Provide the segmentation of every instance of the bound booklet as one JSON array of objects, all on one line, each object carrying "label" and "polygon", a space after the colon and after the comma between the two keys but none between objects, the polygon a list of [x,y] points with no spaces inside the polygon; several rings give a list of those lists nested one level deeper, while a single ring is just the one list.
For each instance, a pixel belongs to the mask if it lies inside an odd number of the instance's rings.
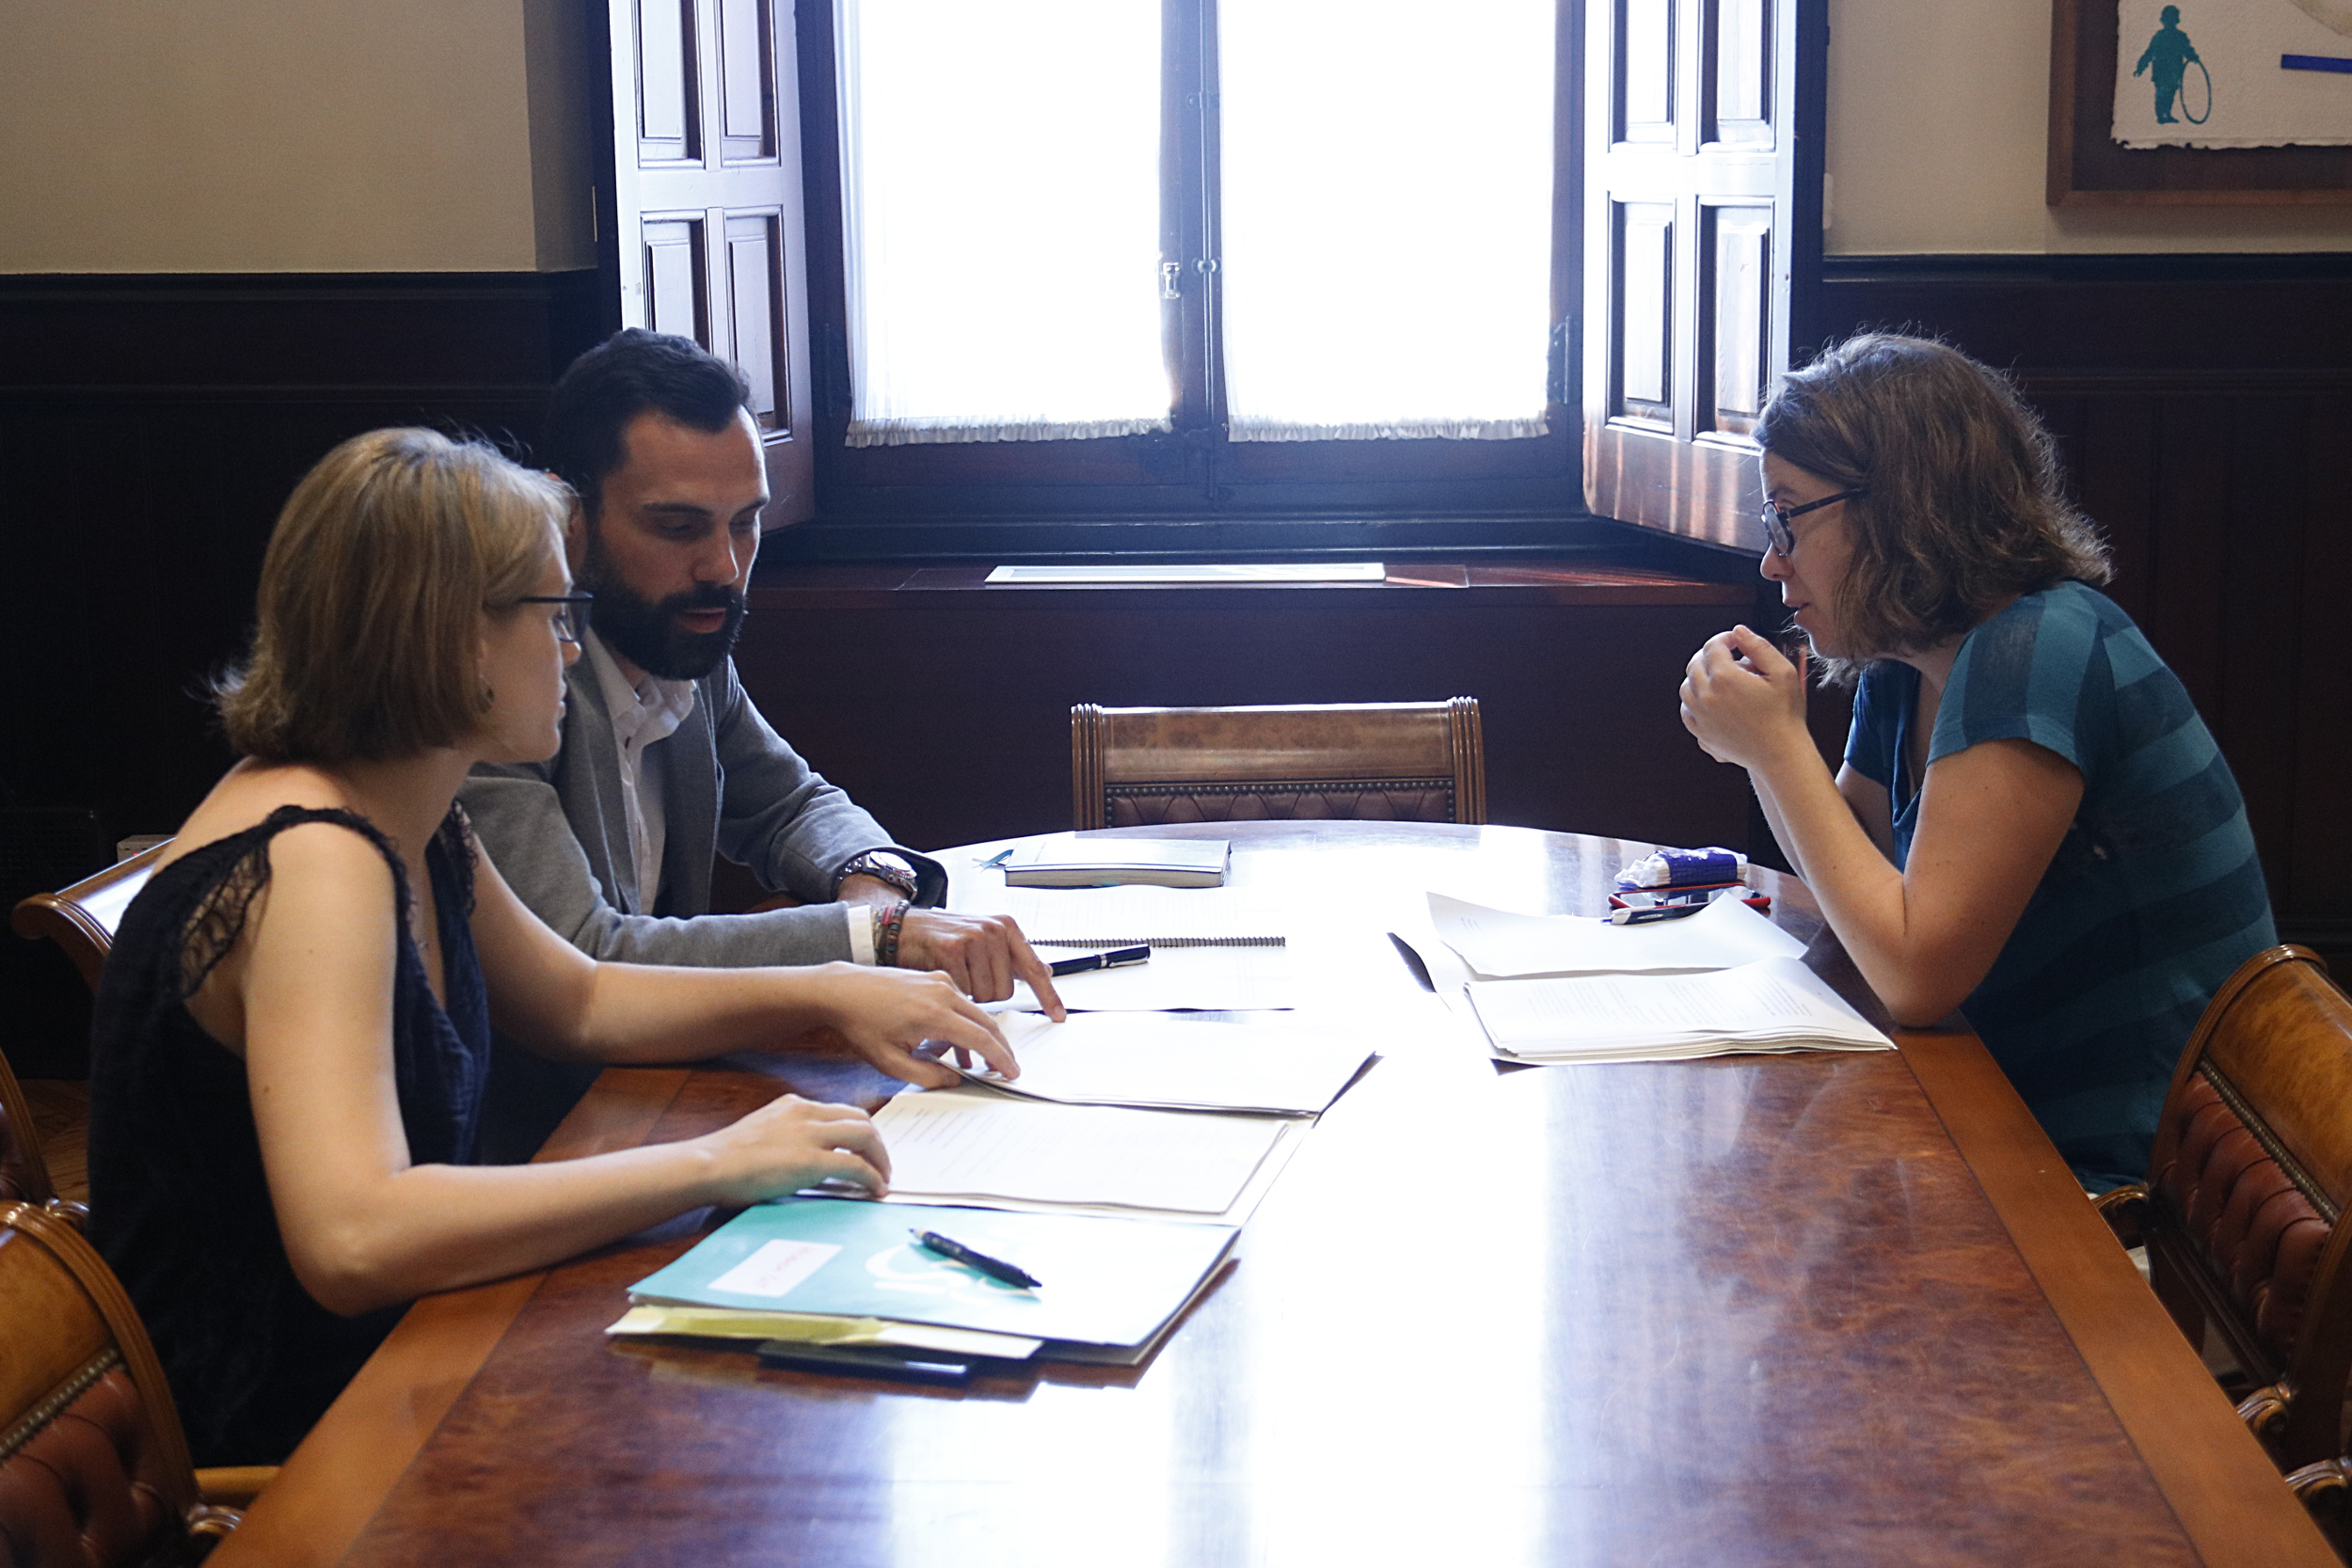
[{"label": "bound booklet", "polygon": [[1220,840],[1058,836],[1017,849],[1004,864],[1005,881],[1010,887],[1082,887],[1134,883],[1173,887],[1204,888],[1223,885],[1230,855],[1230,844]]},{"label": "bound booklet", "polygon": [[1705,973],[1629,974],[1472,981],[1467,993],[1498,1057],[1540,1062],[1656,1061],[1733,1053],[1825,1050],[1889,1050],[1894,1044],[1796,958],[1782,957]]},{"label": "bound booklet", "polygon": [[[630,1301],[641,1306],[718,1308],[738,1319],[749,1314],[900,1321],[1045,1341],[1042,1354],[1091,1360],[1137,1359],[1213,1275],[1239,1231],[1236,1227],[1152,1220],[1081,1217],[822,1198],[795,1198],[748,1208],[672,1264],[632,1286]],[[1041,1283],[1019,1288],[918,1243],[915,1231],[930,1231],[1025,1272]]]}]

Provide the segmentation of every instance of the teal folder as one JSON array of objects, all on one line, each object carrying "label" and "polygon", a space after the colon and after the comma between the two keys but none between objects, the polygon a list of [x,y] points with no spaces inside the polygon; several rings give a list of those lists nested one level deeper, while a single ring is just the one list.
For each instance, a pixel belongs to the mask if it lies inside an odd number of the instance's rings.
[{"label": "teal folder", "polygon": [[[1090,1345],[1129,1346],[1146,1342],[1190,1299],[1232,1247],[1238,1227],[1184,1222],[1047,1214],[822,1198],[797,1198],[748,1208],[675,1262],[631,1287],[632,1302],[898,1320]],[[1009,1286],[920,1246],[910,1233],[930,1229],[995,1259],[1015,1264],[1042,1282],[1033,1290]]]}]

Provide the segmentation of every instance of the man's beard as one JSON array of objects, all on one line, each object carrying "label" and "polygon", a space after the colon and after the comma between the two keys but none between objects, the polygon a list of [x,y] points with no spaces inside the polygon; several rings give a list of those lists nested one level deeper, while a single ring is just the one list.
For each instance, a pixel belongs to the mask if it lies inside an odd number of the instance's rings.
[{"label": "man's beard", "polygon": [[[657,602],[648,600],[623,582],[591,530],[579,584],[596,596],[590,612],[595,631],[614,651],[653,676],[674,680],[694,680],[711,673],[728,656],[740,634],[746,608],[743,593],[731,584],[704,584]],[[725,619],[720,629],[705,634],[689,633],[676,624],[676,617],[685,611],[724,610]]]}]

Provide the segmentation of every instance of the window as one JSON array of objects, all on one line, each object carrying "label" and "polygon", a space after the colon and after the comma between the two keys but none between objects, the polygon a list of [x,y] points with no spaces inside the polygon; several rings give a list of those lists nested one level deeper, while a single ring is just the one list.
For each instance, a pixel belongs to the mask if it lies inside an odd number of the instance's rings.
[{"label": "window", "polygon": [[[1243,526],[1206,548],[1295,547],[1343,526],[1379,523],[1430,544],[1465,540],[1487,524],[1524,543],[1582,514],[1568,337],[1576,289],[1574,38],[1559,0],[834,0],[801,5],[821,528],[892,529],[908,549],[1005,548],[1005,528],[1061,524],[1034,546],[1135,548],[1187,547],[1206,519]],[[1161,543],[1153,524],[1184,526],[1184,543]]]}]

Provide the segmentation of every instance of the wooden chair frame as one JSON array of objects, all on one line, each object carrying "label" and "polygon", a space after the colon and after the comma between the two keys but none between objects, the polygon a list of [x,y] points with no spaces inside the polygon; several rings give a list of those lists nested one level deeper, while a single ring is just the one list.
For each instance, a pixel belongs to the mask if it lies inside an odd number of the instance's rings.
[{"label": "wooden chair frame", "polygon": [[[2308,948],[2280,944],[2258,954],[2233,974],[2208,1005],[2175,1070],[2152,1151],[2149,1180],[2103,1196],[2097,1205],[2125,1245],[2147,1245],[2152,1286],[2183,1331],[2196,1343],[2210,1323],[2256,1386],[2239,1404],[2239,1413],[2286,1471],[2312,1472],[2299,1493],[2325,1486],[2343,1489],[2342,1474],[2323,1474],[2343,1453],[2341,1426],[2352,1368],[2352,1224],[2342,1223],[2340,1203],[2288,1149],[2209,1053],[2213,1042],[2237,1006],[2258,990],[2288,979],[2288,965],[2303,966],[2352,1016],[2352,1005],[2329,980],[2325,961]],[[2306,1291],[2294,1345],[2283,1360],[2265,1345],[2160,1184],[2180,1151],[2184,1100],[2201,1074],[2331,1230]]]},{"label": "wooden chair frame", "polygon": [[0,1204],[0,1227],[14,1228],[49,1254],[74,1278],[104,1323],[119,1364],[136,1389],[162,1456],[164,1501],[182,1525],[191,1556],[200,1557],[242,1524],[242,1513],[278,1473],[277,1465],[195,1468],[170,1387],[136,1309],[110,1268],[76,1228],[47,1210],[29,1203]]},{"label": "wooden chair frame", "polygon": [[[1453,805],[1453,822],[1476,825],[1487,820],[1482,721],[1477,698],[1456,696],[1442,704],[1306,705],[1256,707],[1200,708],[1109,708],[1084,703],[1072,708],[1072,753],[1074,826],[1081,831],[1108,827],[1110,798],[1126,786],[1139,793],[1155,786],[1204,793],[1375,790],[1401,785],[1446,789]],[[1366,773],[1311,771],[1294,777],[1254,773],[1223,777],[1186,773],[1176,766],[1161,779],[1126,785],[1109,776],[1105,754],[1112,749],[1113,732],[1124,719],[1262,717],[1271,730],[1283,714],[1306,719],[1384,715],[1441,717],[1447,731],[1450,766],[1442,771],[1406,778]],[[1170,758],[1185,754],[1171,748]]]},{"label": "wooden chair frame", "polygon": [[170,844],[167,840],[57,892],[34,894],[17,903],[10,924],[16,934],[28,940],[53,939],[71,958],[94,994],[105,958],[111,947],[116,921]]}]

